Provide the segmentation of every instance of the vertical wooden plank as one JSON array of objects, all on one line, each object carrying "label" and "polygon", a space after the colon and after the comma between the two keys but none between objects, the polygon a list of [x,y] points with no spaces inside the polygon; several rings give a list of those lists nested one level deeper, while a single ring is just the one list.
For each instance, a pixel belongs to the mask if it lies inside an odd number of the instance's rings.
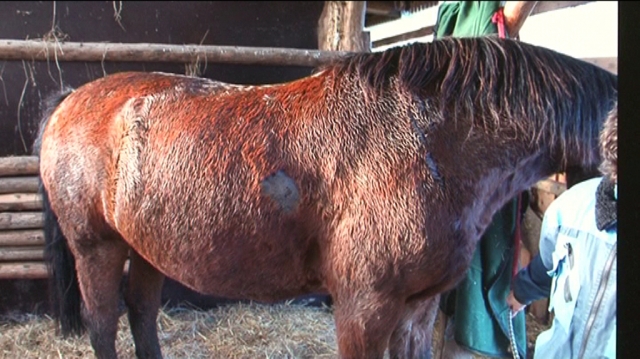
[{"label": "vertical wooden plank", "polygon": [[325,5],[318,24],[318,46],[320,50],[337,51],[370,52],[370,39],[368,33],[364,31],[366,5],[366,1],[326,1]]}]

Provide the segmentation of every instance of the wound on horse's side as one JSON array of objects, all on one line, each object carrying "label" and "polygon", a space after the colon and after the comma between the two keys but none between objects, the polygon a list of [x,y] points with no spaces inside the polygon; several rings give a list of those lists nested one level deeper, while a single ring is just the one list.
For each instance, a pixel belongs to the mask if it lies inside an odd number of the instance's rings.
[{"label": "wound on horse's side", "polygon": [[286,212],[292,212],[297,208],[300,198],[298,189],[294,180],[283,171],[280,170],[264,178],[261,183],[262,194],[268,196],[279,204],[281,209]]}]

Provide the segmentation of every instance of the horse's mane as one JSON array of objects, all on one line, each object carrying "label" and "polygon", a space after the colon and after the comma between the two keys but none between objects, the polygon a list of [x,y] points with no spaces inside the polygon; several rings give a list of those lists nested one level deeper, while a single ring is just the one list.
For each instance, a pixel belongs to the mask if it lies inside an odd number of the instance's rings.
[{"label": "horse's mane", "polygon": [[467,38],[444,38],[428,43],[416,43],[390,49],[383,52],[352,54],[320,69],[334,71],[336,78],[355,77],[369,95],[374,96],[388,88],[393,78],[410,97],[423,99],[430,97],[439,100],[440,105],[457,113],[454,117],[471,116],[477,126],[486,130],[512,126],[518,129],[515,133],[535,131],[532,141],[538,141],[543,136],[551,136],[550,141],[560,140],[563,152],[583,149],[580,145],[598,146],[593,140],[617,96],[617,76],[594,65],[551,50],[517,41],[500,39],[493,36]]}]

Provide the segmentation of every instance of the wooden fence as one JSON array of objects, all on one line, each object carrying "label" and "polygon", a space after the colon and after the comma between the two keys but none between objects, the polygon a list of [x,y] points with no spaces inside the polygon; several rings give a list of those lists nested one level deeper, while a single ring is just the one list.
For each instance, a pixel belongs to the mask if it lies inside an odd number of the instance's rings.
[{"label": "wooden fence", "polygon": [[38,161],[36,157],[26,156],[22,157],[8,157],[0,158],[0,279],[28,279],[45,278],[48,273],[43,261],[44,244],[42,206],[42,198],[38,193]]}]

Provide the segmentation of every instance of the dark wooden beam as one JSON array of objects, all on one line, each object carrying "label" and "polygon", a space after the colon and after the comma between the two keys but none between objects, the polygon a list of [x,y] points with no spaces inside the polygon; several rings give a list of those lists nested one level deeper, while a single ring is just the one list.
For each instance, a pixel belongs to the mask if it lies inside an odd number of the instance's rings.
[{"label": "dark wooden beam", "polygon": [[379,40],[372,43],[372,48],[375,48],[392,44],[425,36],[432,35],[434,30],[434,25],[418,29],[413,31],[390,37]]},{"label": "dark wooden beam", "polygon": [[394,16],[399,15],[403,12],[416,12],[428,8],[438,6],[438,1],[367,1],[367,14],[381,15],[386,16]]},{"label": "dark wooden beam", "polygon": [[395,7],[394,1],[366,1],[366,13],[368,14],[384,16],[392,17],[397,16],[399,17],[401,14],[400,10]]},{"label": "dark wooden beam", "polygon": [[381,15],[367,14],[365,20],[365,27],[369,27],[382,24],[388,22],[396,20],[401,18],[401,16],[400,15],[394,16],[385,16]]}]

